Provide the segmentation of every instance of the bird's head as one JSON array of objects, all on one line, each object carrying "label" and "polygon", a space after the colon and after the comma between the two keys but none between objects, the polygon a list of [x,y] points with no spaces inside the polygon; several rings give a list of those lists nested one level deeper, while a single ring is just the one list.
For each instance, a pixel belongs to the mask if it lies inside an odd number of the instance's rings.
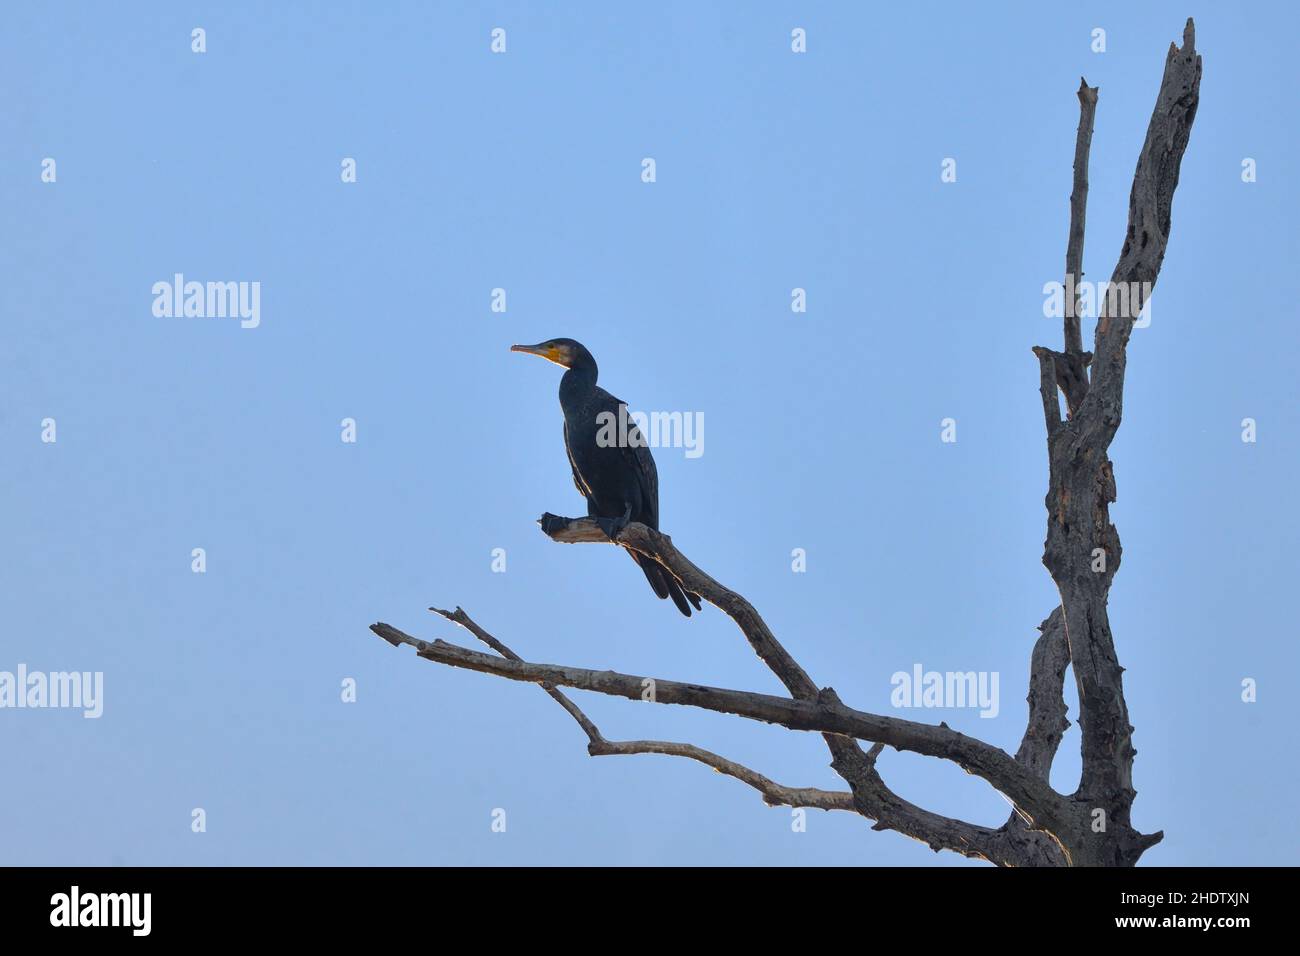
[{"label": "bird's head", "polygon": [[594,359],[585,347],[573,339],[565,338],[554,338],[535,345],[511,345],[511,351],[536,355],[544,358],[567,369],[594,365]]}]

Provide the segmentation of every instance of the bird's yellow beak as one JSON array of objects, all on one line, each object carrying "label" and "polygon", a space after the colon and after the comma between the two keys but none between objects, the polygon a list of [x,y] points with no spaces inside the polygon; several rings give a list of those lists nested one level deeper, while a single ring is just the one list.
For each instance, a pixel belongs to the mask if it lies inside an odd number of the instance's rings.
[{"label": "bird's yellow beak", "polygon": [[537,355],[557,364],[563,364],[561,350],[553,344],[547,343],[542,343],[535,345],[522,345],[516,344],[511,346],[510,351]]}]

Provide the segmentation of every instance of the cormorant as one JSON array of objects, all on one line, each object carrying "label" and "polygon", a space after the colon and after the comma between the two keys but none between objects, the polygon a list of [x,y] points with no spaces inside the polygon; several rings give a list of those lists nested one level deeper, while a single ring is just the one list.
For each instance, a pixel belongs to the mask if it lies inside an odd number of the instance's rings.
[{"label": "cormorant", "polygon": [[[658,530],[658,475],[651,452],[627,413],[626,404],[596,385],[599,368],[589,351],[577,341],[558,337],[533,346],[513,345],[510,350],[540,356],[567,369],[560,382],[559,397],[564,416],[564,440],[576,487],[588,502],[588,516],[594,517],[611,539],[633,520]],[[627,552],[640,567],[659,599],[671,598],[682,613],[691,616],[691,605],[701,610],[700,596],[684,590],[673,575],[653,560],[627,548]],[[625,435],[626,441],[609,441],[612,422],[615,439]]]}]

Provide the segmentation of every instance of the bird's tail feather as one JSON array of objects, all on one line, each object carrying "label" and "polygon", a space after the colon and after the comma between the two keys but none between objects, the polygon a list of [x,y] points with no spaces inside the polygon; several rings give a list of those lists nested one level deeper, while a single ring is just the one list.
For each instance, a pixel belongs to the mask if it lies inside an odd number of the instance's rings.
[{"label": "bird's tail feather", "polygon": [[699,596],[683,589],[674,577],[656,562],[641,555],[634,551],[628,550],[629,554],[642,570],[655,593],[661,599],[671,598],[683,615],[691,617],[691,604],[699,611],[702,607]]}]

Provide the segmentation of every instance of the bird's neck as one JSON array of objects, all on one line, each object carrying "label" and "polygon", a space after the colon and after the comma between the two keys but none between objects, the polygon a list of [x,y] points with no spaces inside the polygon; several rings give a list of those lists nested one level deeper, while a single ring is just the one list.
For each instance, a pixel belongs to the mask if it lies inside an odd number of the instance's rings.
[{"label": "bird's neck", "polygon": [[559,390],[560,400],[562,405],[589,394],[596,386],[598,370],[594,362],[569,368],[562,377]]}]

